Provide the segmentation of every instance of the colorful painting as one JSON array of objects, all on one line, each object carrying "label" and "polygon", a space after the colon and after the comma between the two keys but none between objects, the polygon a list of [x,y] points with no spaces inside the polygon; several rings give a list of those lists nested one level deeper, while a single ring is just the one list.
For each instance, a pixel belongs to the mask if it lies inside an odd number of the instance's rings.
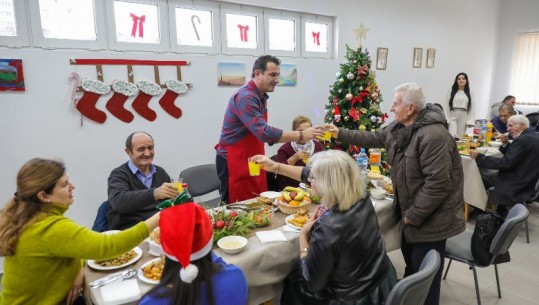
[{"label": "colorful painting", "polygon": [[240,86],[246,83],[245,71],[245,63],[218,63],[217,73],[218,79],[218,86]]},{"label": "colorful painting", "polygon": [[297,82],[297,72],[296,65],[292,64],[281,64],[280,67],[279,86],[296,86]]},{"label": "colorful painting", "polygon": [[24,79],[22,63],[22,59],[0,59],[0,91],[25,91]]}]

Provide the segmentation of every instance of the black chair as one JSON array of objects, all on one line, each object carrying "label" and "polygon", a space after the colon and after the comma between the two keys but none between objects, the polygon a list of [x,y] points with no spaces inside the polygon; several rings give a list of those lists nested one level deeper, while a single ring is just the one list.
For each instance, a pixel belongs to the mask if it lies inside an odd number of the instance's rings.
[{"label": "black chair", "polygon": [[434,277],[440,266],[441,262],[440,254],[435,250],[430,250],[423,259],[419,271],[399,281],[392,289],[386,301],[385,305],[423,305],[431,286]]},{"label": "black chair", "polygon": [[539,131],[539,112],[534,112],[526,114],[526,116],[529,120],[530,124],[530,128],[535,128],[536,131]]},{"label": "black chair", "polygon": [[[221,183],[217,173],[216,164],[205,164],[191,167],[184,170],[180,173],[180,177],[184,182],[188,184],[188,192],[194,197],[202,196],[219,190]],[[208,200],[200,201],[196,201],[200,204],[208,208],[218,207],[221,203],[221,197],[219,196]]]},{"label": "black chair", "polygon": [[107,225],[107,215],[109,210],[111,206],[109,201],[107,200],[102,203],[98,209],[96,217],[94,223],[92,227],[92,230],[98,232],[104,232],[108,230]]},{"label": "black chair", "polygon": [[467,264],[473,272],[474,277],[477,300],[478,305],[481,305],[480,295],[476,267],[484,268],[494,264],[498,293],[498,297],[501,298],[501,292],[497,265],[494,261],[498,255],[506,253],[509,249],[519,232],[529,214],[527,208],[521,204],[516,204],[509,212],[503,224],[498,230],[491,243],[489,251],[493,257],[487,265],[481,265],[476,263],[472,255],[471,247],[472,231],[465,231],[447,240],[445,257],[449,260],[443,279],[445,280],[453,259],[454,260]]}]

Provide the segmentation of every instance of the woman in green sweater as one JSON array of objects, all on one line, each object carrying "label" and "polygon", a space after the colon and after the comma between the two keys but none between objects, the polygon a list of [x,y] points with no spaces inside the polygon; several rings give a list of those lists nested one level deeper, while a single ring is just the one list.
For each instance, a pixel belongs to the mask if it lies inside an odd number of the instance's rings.
[{"label": "woman in green sweater", "polygon": [[73,202],[74,185],[69,182],[63,162],[37,158],[24,163],[17,176],[17,190],[12,198],[0,213],[0,256],[5,256],[0,305],[33,304],[71,304],[82,293],[84,259],[104,260],[121,255],[141,243],[159,223],[159,212],[147,220],[116,234],[107,235],[92,231],[84,226],[79,225],[63,215]]}]

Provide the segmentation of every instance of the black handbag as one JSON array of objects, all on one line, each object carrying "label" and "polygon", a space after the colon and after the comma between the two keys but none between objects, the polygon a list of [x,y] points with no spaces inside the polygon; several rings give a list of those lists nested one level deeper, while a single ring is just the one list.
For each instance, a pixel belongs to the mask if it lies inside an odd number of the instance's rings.
[{"label": "black handbag", "polygon": [[[493,239],[504,221],[502,217],[495,213],[488,212],[478,216],[476,222],[475,228],[471,240],[471,251],[475,262],[480,265],[489,265],[492,259],[492,255],[489,250]],[[510,258],[509,252],[506,252],[497,256],[493,262],[495,264],[509,262]]]}]

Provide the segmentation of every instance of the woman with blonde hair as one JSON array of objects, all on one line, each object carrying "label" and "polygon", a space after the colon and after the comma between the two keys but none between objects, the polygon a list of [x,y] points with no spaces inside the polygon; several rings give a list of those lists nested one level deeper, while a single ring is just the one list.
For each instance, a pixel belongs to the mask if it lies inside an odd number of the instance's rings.
[{"label": "woman with blonde hair", "polygon": [[[306,166],[306,164],[312,155],[323,150],[322,144],[316,140],[306,140],[308,141],[303,140],[284,143],[279,149],[277,155],[277,162],[285,164],[301,166]],[[292,130],[297,131],[302,131],[308,128],[312,127],[312,122],[308,117],[300,115],[295,117],[292,123]],[[298,186],[299,182],[287,177],[280,176],[279,179],[279,186],[281,190],[287,186]]]},{"label": "woman with blonde hair", "polygon": [[370,304],[384,304],[387,297],[396,282],[395,270],[387,255],[372,203],[369,197],[358,166],[350,156],[342,151],[332,150],[316,153],[311,160],[312,169],[277,163],[266,157],[259,155],[252,159],[262,165],[266,171],[278,172],[295,179],[309,180],[313,195],[321,196],[321,204],[329,209],[319,218],[315,219],[316,211],[301,230],[299,238],[299,254],[300,262],[297,269],[291,272],[285,280],[281,304],[345,304],[349,305]]},{"label": "woman with blonde hair", "polygon": [[71,304],[82,294],[84,259],[104,260],[119,256],[133,248],[149,236],[149,232],[157,227],[159,220],[159,212],[147,220],[116,234],[108,235],[95,232],[72,221],[64,215],[74,201],[73,196],[74,185],[69,181],[64,165],[61,161],[36,158],[25,163],[18,172],[16,184],[17,190],[4,209],[0,211],[0,256],[5,256],[0,305],[37,304]]}]

